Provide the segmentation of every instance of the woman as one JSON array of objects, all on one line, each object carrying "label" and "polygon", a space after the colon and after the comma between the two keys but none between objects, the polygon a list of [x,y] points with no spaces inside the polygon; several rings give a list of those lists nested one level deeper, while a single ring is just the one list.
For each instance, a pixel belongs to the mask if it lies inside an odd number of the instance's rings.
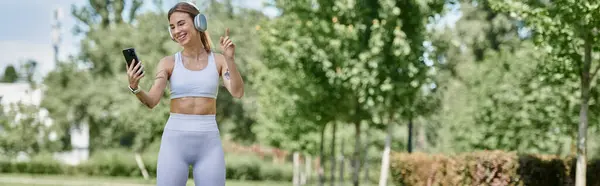
[{"label": "woman", "polygon": [[216,112],[216,99],[218,91],[219,79],[222,77],[225,88],[236,98],[240,98],[244,95],[243,81],[234,62],[234,54],[235,46],[229,38],[229,29],[225,30],[225,35],[220,38],[220,46],[223,54],[213,53],[208,34],[193,19],[199,15],[199,11],[193,4],[182,2],[177,4],[168,11],[169,29],[172,39],[182,46],[183,50],[171,56],[164,57],[159,63],[153,86],[146,92],[138,87],[139,80],[144,76],[142,63],[129,66],[127,70],[130,88],[137,98],[149,108],[154,108],[161,98],[168,81],[170,82],[171,99],[170,104],[170,115],[164,129],[157,164],[157,186],[183,186],[187,183],[189,166],[193,166],[193,177],[196,186],[225,186],[225,166],[224,155],[215,116]]}]

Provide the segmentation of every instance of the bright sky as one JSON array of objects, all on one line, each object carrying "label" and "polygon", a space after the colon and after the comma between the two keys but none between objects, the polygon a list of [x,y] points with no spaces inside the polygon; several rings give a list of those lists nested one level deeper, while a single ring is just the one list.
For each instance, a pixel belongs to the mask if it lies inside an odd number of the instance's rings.
[{"label": "bright sky", "polygon": [[[78,41],[79,37],[75,38],[71,32],[77,20],[70,15],[71,5],[74,4],[80,6],[87,4],[88,0],[0,0],[0,22],[4,23],[0,32],[0,74],[2,74],[6,65],[11,64],[16,65],[28,59],[33,59],[38,62],[40,75],[45,74],[54,68],[54,54],[52,46],[51,25],[53,22],[53,11],[58,8],[62,9],[64,13],[62,21],[62,40],[59,51],[59,58],[64,59],[70,54],[75,54],[78,50]],[[235,5],[248,7],[257,9],[261,9],[268,15],[273,15],[275,10],[262,8],[264,0],[233,0]],[[152,0],[145,0],[142,9],[144,11],[155,9],[155,6]],[[164,11],[173,5],[173,4],[183,0],[163,0]],[[198,6],[207,0],[197,0]],[[132,0],[126,0],[127,3]]]}]

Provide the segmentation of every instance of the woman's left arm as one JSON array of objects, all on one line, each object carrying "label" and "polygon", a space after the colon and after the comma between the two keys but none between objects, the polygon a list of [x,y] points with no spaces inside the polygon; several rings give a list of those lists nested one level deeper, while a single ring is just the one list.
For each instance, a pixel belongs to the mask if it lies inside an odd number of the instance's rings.
[{"label": "woman's left arm", "polygon": [[244,85],[243,80],[239,72],[235,63],[235,46],[229,37],[229,30],[227,27],[225,35],[220,38],[220,43],[221,49],[224,53],[222,55],[218,55],[220,59],[222,66],[220,69],[222,73],[220,73],[223,78],[224,85],[233,97],[237,98],[241,98],[244,94]]}]

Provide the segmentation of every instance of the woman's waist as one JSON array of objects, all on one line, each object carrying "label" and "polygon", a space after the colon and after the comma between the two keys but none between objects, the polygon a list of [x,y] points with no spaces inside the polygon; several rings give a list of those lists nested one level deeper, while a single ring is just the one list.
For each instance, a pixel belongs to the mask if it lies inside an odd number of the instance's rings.
[{"label": "woman's waist", "polygon": [[190,131],[218,131],[218,128],[216,120],[216,115],[212,114],[207,115],[189,114],[174,113],[170,113],[167,123],[165,126],[166,131],[167,130]]},{"label": "woman's waist", "polygon": [[181,98],[171,99],[170,108],[170,112],[172,113],[192,115],[216,115],[216,100],[212,98],[198,97],[185,97]]}]

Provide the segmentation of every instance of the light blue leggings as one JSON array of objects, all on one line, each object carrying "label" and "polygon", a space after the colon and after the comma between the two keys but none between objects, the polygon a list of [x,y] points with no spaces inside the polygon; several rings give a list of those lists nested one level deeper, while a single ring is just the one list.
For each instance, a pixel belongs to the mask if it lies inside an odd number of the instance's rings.
[{"label": "light blue leggings", "polygon": [[225,167],[224,154],[215,115],[191,115],[171,113],[163,132],[157,164],[157,186],[185,186],[188,179],[189,171],[189,166],[193,166],[193,175],[195,186],[225,186]]}]

